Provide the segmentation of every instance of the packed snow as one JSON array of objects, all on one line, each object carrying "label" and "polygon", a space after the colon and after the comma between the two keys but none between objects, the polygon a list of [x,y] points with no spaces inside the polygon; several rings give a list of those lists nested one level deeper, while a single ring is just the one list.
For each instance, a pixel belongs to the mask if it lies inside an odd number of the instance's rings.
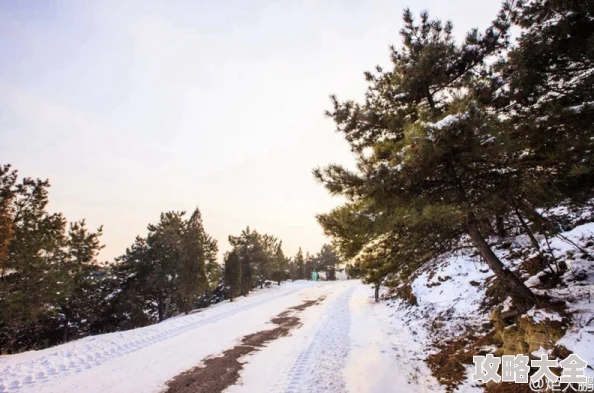
[{"label": "packed snow", "polygon": [[460,114],[453,115],[451,114],[446,116],[442,119],[434,123],[423,123],[423,125],[427,127],[427,136],[429,140],[434,141],[436,140],[435,132],[451,126],[456,123],[465,119],[468,118],[468,113],[464,113]]}]

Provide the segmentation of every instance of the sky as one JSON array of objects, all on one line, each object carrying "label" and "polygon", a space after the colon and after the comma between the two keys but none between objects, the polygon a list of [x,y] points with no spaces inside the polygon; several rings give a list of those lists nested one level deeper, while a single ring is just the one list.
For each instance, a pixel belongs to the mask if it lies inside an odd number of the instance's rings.
[{"label": "sky", "polygon": [[304,251],[317,252],[327,240],[314,215],[327,212],[343,201],[330,196],[311,174],[312,168],[333,163],[353,165],[353,159],[348,146],[324,111],[330,108],[329,94],[337,94],[340,99],[361,99],[366,87],[362,72],[389,63],[389,45],[400,43],[401,11],[408,6],[416,13],[428,9],[433,17],[454,22],[456,36],[462,38],[467,30],[476,26],[483,30],[495,18],[500,2],[491,0],[339,0],[95,0],[91,1],[31,0],[0,0],[0,164],[10,163],[23,176],[51,179],[49,211],[62,212],[70,222],[85,218],[91,229],[104,225],[102,261],[122,255],[137,235],[146,236],[146,224],[158,222],[160,212],[174,210],[191,212],[199,206],[207,232],[219,241],[220,255],[229,250],[228,235],[238,235],[246,226],[281,238],[286,255],[294,255],[301,245]]}]

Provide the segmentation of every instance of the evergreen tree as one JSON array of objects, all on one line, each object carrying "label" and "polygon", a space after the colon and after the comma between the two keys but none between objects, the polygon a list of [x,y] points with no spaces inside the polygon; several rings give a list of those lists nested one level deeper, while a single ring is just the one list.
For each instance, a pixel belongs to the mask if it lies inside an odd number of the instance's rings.
[{"label": "evergreen tree", "polygon": [[101,228],[94,232],[88,229],[84,220],[68,225],[62,214],[46,212],[49,182],[25,178],[18,182],[17,172],[6,165],[0,167],[0,352],[6,353],[35,346],[43,347],[91,334],[138,327],[163,319],[175,312],[187,312],[201,301],[208,306],[208,291],[219,284],[221,270],[216,261],[217,242],[205,232],[198,208],[187,221],[183,212],[162,213],[159,223],[148,226],[147,238],[137,237],[134,243],[114,265],[101,265],[97,260],[100,249]]},{"label": "evergreen tree", "polygon": [[65,238],[64,233],[66,222],[61,214],[49,214],[45,209],[48,202],[47,191],[50,182],[25,178],[21,183],[15,184],[10,191],[13,195],[12,236],[8,247],[10,255],[3,265],[2,276],[2,304],[0,308],[3,315],[3,321],[16,327],[34,322],[48,311],[48,304],[55,306],[67,296],[68,284],[61,268],[64,257]]},{"label": "evergreen tree", "polygon": [[240,294],[243,296],[247,296],[254,286],[254,276],[253,272],[255,263],[254,254],[255,254],[256,240],[259,236],[257,232],[251,231],[248,226],[239,236],[229,236],[229,242],[237,254],[240,261],[241,271],[241,277]]},{"label": "evergreen tree", "polygon": [[97,258],[101,247],[99,239],[102,234],[102,227],[96,232],[90,232],[86,227],[85,220],[71,224],[66,241],[66,248],[65,257],[61,267],[63,277],[67,277],[66,281],[69,287],[67,291],[69,295],[60,302],[59,307],[62,316],[63,342],[69,341],[69,330],[74,330],[77,337],[89,335],[89,327],[95,318],[95,304],[88,301],[94,297],[90,294],[95,291],[95,283],[93,279],[93,274],[98,271],[99,265]]},{"label": "evergreen tree", "polygon": [[292,258],[289,258],[288,261],[288,277],[293,281],[295,281],[297,278],[297,268],[295,262]]},{"label": "evergreen tree", "polygon": [[509,55],[494,65],[493,72],[499,74],[502,81],[492,94],[493,98],[489,103],[492,109],[504,113],[507,119],[504,123],[508,136],[514,143],[509,155],[514,165],[517,179],[515,186],[514,198],[510,201],[514,208],[538,223],[545,224],[540,216],[534,213],[536,207],[545,208],[553,206],[566,199],[579,203],[591,197],[594,185],[593,163],[594,153],[594,58],[592,44],[594,37],[594,10],[590,2],[574,1],[539,1],[521,2],[512,19],[522,32],[515,47],[510,50]]},{"label": "evergreen tree", "polygon": [[325,270],[326,274],[326,279],[330,281],[336,280],[336,266],[340,263],[340,259],[330,245],[324,244],[316,257],[317,262],[317,268],[321,270]]},{"label": "evergreen tree", "polygon": [[[229,241],[234,250],[237,254],[241,262],[241,294],[245,296],[255,287],[259,285],[262,288],[266,280],[272,279],[279,270],[276,266],[278,261],[276,257],[278,252],[279,242],[277,238],[271,235],[263,234],[253,231],[248,227],[238,236],[229,236]],[[282,265],[282,269],[286,270],[286,264],[283,260]]]},{"label": "evergreen tree", "polygon": [[[149,323],[154,319],[161,321],[173,313],[182,312],[187,313],[196,306],[209,304],[207,296],[212,286],[217,286],[219,273],[216,258],[218,249],[216,241],[206,233],[199,210],[197,208],[188,220],[184,220],[185,212],[172,212],[162,213],[158,224],[148,224],[148,234],[146,238],[138,237],[135,242],[117,262],[116,276],[124,290],[119,302],[123,313],[132,316],[126,320],[120,322],[127,326],[137,327]],[[210,280],[216,280],[211,284]]]},{"label": "evergreen tree", "polygon": [[126,316],[122,314],[115,313],[115,306],[121,298],[119,295],[123,292],[123,288],[114,273],[115,264],[109,264],[105,263],[98,265],[92,265],[85,273],[82,286],[83,295],[81,297],[84,301],[86,305],[80,309],[85,310],[81,318],[81,326],[85,330],[74,332],[81,337],[87,335],[100,334],[111,332],[121,329],[121,325],[117,323]]},{"label": "evergreen tree", "polygon": [[281,283],[281,281],[286,280],[287,273],[289,261],[285,256],[282,250],[282,241],[279,241],[276,247],[274,258],[274,271],[272,277],[277,283],[279,286]]},{"label": "evergreen tree", "polygon": [[241,294],[242,286],[242,276],[241,266],[242,268],[241,260],[236,249],[226,254],[225,259],[225,268],[224,272],[225,282],[228,294],[230,301],[233,301],[233,299]]},{"label": "evergreen tree", "polygon": [[[476,93],[489,56],[495,55],[507,46],[510,7],[506,5],[494,23],[482,36],[475,30],[471,31],[462,45],[456,45],[451,34],[453,24],[430,20],[427,13],[421,14],[420,24],[416,24],[410,12],[404,11],[403,48],[399,51],[392,47],[393,70],[385,71],[378,67],[377,74],[366,73],[370,85],[363,105],[349,101],[341,103],[334,97],[334,110],[329,113],[357,155],[358,165],[357,173],[336,165],[313,172],[331,193],[342,194],[350,200],[344,211],[354,210],[361,215],[370,214],[380,222],[372,224],[388,235],[391,222],[411,218],[403,225],[407,230],[402,236],[421,232],[420,226],[440,228],[442,216],[458,224],[439,235],[445,238],[455,232],[468,235],[474,245],[520,309],[526,309],[535,303],[535,297],[519,278],[509,271],[490,248],[481,230],[481,223],[493,215],[492,190],[506,180],[500,165],[505,153],[501,145],[493,142],[504,138],[498,119],[485,108]],[[338,222],[336,216],[320,218],[321,225]],[[360,235],[351,241],[364,246],[367,239]],[[399,218],[393,213],[406,211],[413,214]],[[336,228],[324,227],[330,232]]]},{"label": "evergreen tree", "polygon": [[218,245],[215,239],[210,239],[210,241],[206,243],[206,273],[208,281],[210,291],[214,290],[220,283],[221,279],[223,276],[223,268],[217,261]]},{"label": "evergreen tree", "polygon": [[207,265],[212,264],[217,251],[216,241],[206,234],[202,221],[201,214],[197,208],[185,224],[183,235],[181,240],[179,288],[180,308],[186,314],[191,310],[194,303],[201,295],[208,291],[209,287],[209,278],[207,274]]},{"label": "evergreen tree", "polygon": [[301,280],[302,279],[306,279],[305,265],[305,261],[301,247],[300,247],[294,259],[294,263],[296,272],[295,279]]},{"label": "evergreen tree", "polygon": [[10,165],[1,165],[0,168],[0,272],[4,272],[4,265],[8,259],[9,255],[9,244],[13,237],[12,221],[14,192],[14,186],[17,180],[17,173],[10,170]]},{"label": "evergreen tree", "polygon": [[266,280],[272,279],[275,271],[275,256],[278,240],[273,236],[265,234],[261,235],[256,232],[256,236],[254,236],[254,240],[252,252],[252,256],[255,263],[255,272],[256,282],[262,289]]},{"label": "evergreen tree", "polygon": [[70,321],[64,312],[70,303],[75,316],[87,311],[82,309],[81,285],[85,271],[96,262],[96,256],[100,248],[99,240],[101,229],[94,233],[87,230],[84,221],[72,224],[68,232],[65,217],[60,214],[47,212],[49,181],[24,178],[19,182],[17,173],[8,165],[0,166],[0,347],[2,352],[9,352],[34,346],[48,346],[68,338],[68,326],[77,320]]},{"label": "evergreen tree", "polygon": [[158,295],[159,291],[155,284],[156,280],[156,267],[152,262],[150,248],[146,238],[137,236],[133,244],[127,249],[124,255],[116,259],[116,265],[114,269],[114,291],[113,300],[105,318],[113,320],[114,325],[124,330],[146,325],[158,321]]},{"label": "evergreen tree", "polygon": [[157,304],[158,320],[161,321],[168,317],[169,312],[173,311],[173,297],[178,293],[179,289],[180,266],[179,262],[182,256],[181,245],[181,241],[184,231],[183,212],[172,212],[162,213],[158,225],[149,224],[148,231],[147,241],[151,271],[151,280],[157,293]]},{"label": "evergreen tree", "polygon": [[312,280],[312,273],[313,271],[317,271],[316,261],[314,256],[313,256],[308,252],[306,252],[306,255],[304,261],[304,278],[308,280]]}]

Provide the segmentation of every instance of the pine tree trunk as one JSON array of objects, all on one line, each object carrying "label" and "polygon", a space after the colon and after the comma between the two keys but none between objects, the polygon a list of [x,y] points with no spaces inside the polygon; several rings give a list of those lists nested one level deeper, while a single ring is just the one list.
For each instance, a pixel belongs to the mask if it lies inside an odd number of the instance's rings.
[{"label": "pine tree trunk", "polygon": [[480,224],[479,228],[483,230],[482,233],[488,237],[494,234],[495,234],[495,230],[492,225],[489,219],[485,218],[480,220]]},{"label": "pine tree trunk", "polygon": [[[554,270],[552,266],[549,262],[549,260],[543,253],[539,243],[535,237],[532,231],[523,218],[519,210],[516,207],[516,214],[523,228],[528,235],[534,247],[541,256],[553,274],[558,274],[559,268],[555,260],[555,264],[557,267],[557,271]],[[547,235],[543,229],[542,233],[545,239],[549,245]],[[554,261],[554,256],[551,251],[551,257]],[[550,250],[550,244],[549,247]]]},{"label": "pine tree trunk", "polygon": [[497,235],[501,238],[507,237],[506,236],[506,235],[503,217],[504,216],[498,215],[496,217],[496,227]]},{"label": "pine tree trunk", "polygon": [[159,322],[162,322],[164,319],[164,300],[162,292],[159,292],[158,299],[158,318]]},{"label": "pine tree trunk", "polygon": [[374,296],[375,298],[375,302],[378,302],[379,300],[379,295],[380,285],[378,282],[375,286],[375,292]]},{"label": "pine tree trunk", "polygon": [[553,233],[558,232],[558,226],[549,219],[540,214],[532,204],[528,201],[522,198],[519,202],[522,209],[527,217],[531,219],[539,231],[545,236],[547,230]]},{"label": "pine tree trunk", "polygon": [[171,295],[168,295],[165,300],[164,317],[166,319],[168,318],[168,314],[170,309],[171,297]]},{"label": "pine tree trunk", "polygon": [[469,235],[476,248],[484,259],[489,267],[495,274],[502,286],[507,290],[514,301],[514,303],[521,311],[525,311],[531,308],[536,303],[536,297],[532,292],[515,274],[505,267],[501,260],[497,257],[483,237],[480,231],[473,213],[469,212],[467,216],[466,224]]},{"label": "pine tree trunk", "polygon": [[69,323],[71,319],[70,316],[71,316],[70,307],[70,302],[66,300],[66,304],[60,306],[60,311],[63,313],[64,317],[64,326],[62,332],[62,342],[65,343],[68,341],[69,333]]},{"label": "pine tree trunk", "polygon": [[520,213],[518,209],[516,209],[516,215],[518,218],[522,227],[527,234],[531,242],[536,250],[541,254],[542,254],[540,245],[536,238],[535,238],[533,233]]},{"label": "pine tree trunk", "polygon": [[458,194],[459,202],[467,208],[466,221],[466,229],[473,243],[489,267],[499,280],[500,284],[505,288],[514,301],[515,306],[522,312],[526,311],[532,307],[536,301],[536,297],[528,287],[512,272],[505,266],[492,250],[481,233],[475,216],[468,203],[465,190],[457,174],[452,161],[447,161],[446,166],[449,173],[456,186],[456,190]]},{"label": "pine tree trunk", "polygon": [[63,334],[63,343],[66,343],[68,339],[68,332],[69,318],[67,314],[65,314],[65,318]]}]

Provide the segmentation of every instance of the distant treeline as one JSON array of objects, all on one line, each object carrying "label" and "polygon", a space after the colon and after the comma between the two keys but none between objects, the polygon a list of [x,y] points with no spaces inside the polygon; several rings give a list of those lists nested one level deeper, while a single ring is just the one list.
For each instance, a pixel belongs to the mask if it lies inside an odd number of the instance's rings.
[{"label": "distant treeline", "polygon": [[335,267],[339,260],[329,246],[324,246],[317,256],[303,256],[301,249],[293,259],[284,256],[281,241],[273,236],[260,234],[248,228],[239,235],[228,237],[233,249],[225,255],[225,267],[217,263],[218,243],[206,232],[198,208],[189,217],[183,212],[173,211],[162,213],[157,223],[148,225],[148,234],[144,237],[138,236],[122,256],[109,263],[99,263],[98,255],[102,247],[100,240],[102,229],[89,230],[84,220],[69,224],[62,214],[47,212],[49,181],[27,178],[19,180],[16,171],[5,165],[0,167],[0,354],[43,348],[89,335],[130,329],[155,323],[172,316],[240,295],[247,295],[251,290],[272,280],[279,284],[284,280],[310,278],[312,270],[326,270],[328,279],[333,279]]}]

